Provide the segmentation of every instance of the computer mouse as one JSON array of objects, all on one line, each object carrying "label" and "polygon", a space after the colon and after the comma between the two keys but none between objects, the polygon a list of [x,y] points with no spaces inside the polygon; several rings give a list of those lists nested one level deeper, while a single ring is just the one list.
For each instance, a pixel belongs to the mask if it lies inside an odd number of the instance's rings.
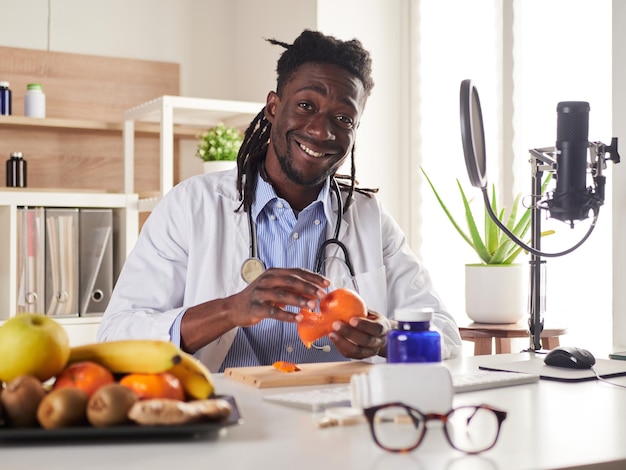
[{"label": "computer mouse", "polygon": [[595,363],[595,357],[587,350],[581,348],[570,346],[563,346],[552,349],[546,356],[544,362],[546,365],[565,368],[578,369],[590,369]]}]

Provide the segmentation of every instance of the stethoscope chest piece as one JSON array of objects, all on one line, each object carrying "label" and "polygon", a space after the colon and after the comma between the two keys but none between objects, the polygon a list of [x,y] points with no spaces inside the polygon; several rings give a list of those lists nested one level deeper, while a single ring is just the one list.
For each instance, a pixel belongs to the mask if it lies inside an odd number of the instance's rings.
[{"label": "stethoscope chest piece", "polygon": [[[345,263],[353,279],[355,275],[347,248],[342,242],[338,240],[340,230],[343,211],[343,203],[341,198],[340,189],[334,177],[331,183],[331,189],[335,192],[337,199],[338,215],[333,238],[327,239],[319,248],[316,255],[315,264],[315,272],[321,273],[322,265],[324,258],[324,251],[328,245],[333,244],[337,245],[343,252],[345,259]],[[256,226],[253,220],[250,206],[246,210],[248,217],[248,221],[250,233],[250,255],[243,263],[241,267],[241,274],[244,281],[250,284],[260,276],[265,270],[265,266],[259,257],[257,243]]]},{"label": "stethoscope chest piece", "polygon": [[243,280],[249,284],[255,280],[264,272],[265,268],[264,264],[259,258],[255,257],[250,257],[245,260],[242,265],[241,269],[241,273]]}]

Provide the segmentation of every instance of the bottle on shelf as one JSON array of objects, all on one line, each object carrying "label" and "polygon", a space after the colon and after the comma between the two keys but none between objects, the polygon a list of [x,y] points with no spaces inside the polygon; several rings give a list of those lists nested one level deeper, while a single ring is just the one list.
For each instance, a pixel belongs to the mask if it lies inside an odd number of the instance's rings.
[{"label": "bottle on shelf", "polygon": [[24,98],[24,115],[28,117],[41,118],[45,118],[46,112],[46,98],[41,84],[27,84],[27,91]]},{"label": "bottle on shelf", "polygon": [[7,81],[0,81],[0,115],[12,115],[12,97],[10,87],[10,83]]},{"label": "bottle on shelf", "polygon": [[417,310],[401,310],[396,312],[395,318],[398,323],[396,328],[387,334],[387,363],[395,363],[436,362],[441,362],[441,337],[438,332],[429,328],[433,313],[433,308],[424,308]]},{"label": "bottle on shelf", "polygon": [[22,152],[12,152],[10,157],[6,162],[6,187],[27,187],[27,164],[23,156]]}]

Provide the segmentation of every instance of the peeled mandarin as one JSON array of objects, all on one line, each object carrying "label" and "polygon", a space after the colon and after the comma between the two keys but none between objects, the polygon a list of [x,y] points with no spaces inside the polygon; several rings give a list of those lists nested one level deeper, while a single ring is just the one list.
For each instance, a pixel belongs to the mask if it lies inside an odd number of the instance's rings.
[{"label": "peeled mandarin", "polygon": [[300,338],[307,348],[311,347],[312,343],[332,332],[332,325],[335,321],[339,320],[347,322],[354,317],[367,317],[367,308],[362,298],[356,293],[348,289],[341,288],[328,293],[320,302],[320,312],[312,312],[302,308],[300,312],[303,318],[298,324],[298,333]]}]

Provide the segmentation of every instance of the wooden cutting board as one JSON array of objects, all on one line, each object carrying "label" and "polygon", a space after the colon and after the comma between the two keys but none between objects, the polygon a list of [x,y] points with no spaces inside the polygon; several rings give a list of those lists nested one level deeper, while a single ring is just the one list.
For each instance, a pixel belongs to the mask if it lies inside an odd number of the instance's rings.
[{"label": "wooden cutting board", "polygon": [[349,383],[352,375],[359,373],[368,373],[372,363],[360,361],[349,361],[347,362],[336,362],[299,364],[300,371],[287,373],[279,371],[272,366],[242,367],[224,369],[224,376],[258,388],[332,384],[337,383]]}]

